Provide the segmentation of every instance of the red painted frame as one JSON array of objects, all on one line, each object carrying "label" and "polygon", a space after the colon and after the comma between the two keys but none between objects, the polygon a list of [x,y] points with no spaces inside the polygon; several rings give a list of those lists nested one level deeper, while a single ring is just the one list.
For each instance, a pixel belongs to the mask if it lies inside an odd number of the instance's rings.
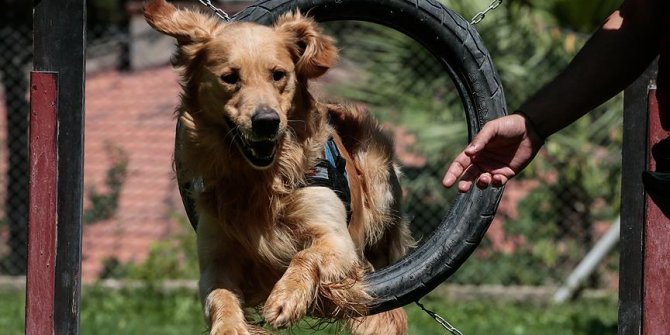
[{"label": "red painted frame", "polygon": [[[33,0],[33,70],[41,72],[58,72],[57,91],[57,101],[52,100],[43,107],[49,108],[57,106],[58,112],[57,119],[58,131],[56,143],[57,166],[56,239],[55,263],[49,263],[52,269],[55,265],[54,296],[40,296],[40,300],[43,305],[53,305],[53,332],[43,332],[39,334],[75,335],[80,333],[81,278],[83,195],[84,113],[86,0]],[[33,180],[40,184],[47,183],[43,178]],[[28,323],[37,322],[29,315]],[[55,198],[50,198],[48,205],[50,207]],[[49,189],[54,178],[49,178]],[[34,91],[36,95],[44,91]],[[38,206],[47,206],[47,202]],[[43,216],[39,219],[48,221]],[[40,190],[47,188],[44,184]]]},{"label": "red painted frame", "polygon": [[[670,332],[670,253],[669,249],[670,243],[670,219],[661,210],[652,198],[648,194],[644,197],[646,202],[644,236],[644,266],[643,323],[642,328],[644,334],[666,334]],[[661,121],[659,105],[656,96],[656,89],[650,89],[648,99],[648,110],[649,114],[647,140],[647,170],[656,171],[656,162],[652,154],[652,146],[664,139],[670,137],[670,131],[663,129]]]},{"label": "red painted frame", "polygon": [[58,165],[57,146],[58,74],[53,72],[36,72],[31,72],[30,142],[29,154],[30,164],[29,208],[28,229],[28,249],[25,333],[32,335],[54,334],[54,314],[56,247],[57,193],[57,169]]}]

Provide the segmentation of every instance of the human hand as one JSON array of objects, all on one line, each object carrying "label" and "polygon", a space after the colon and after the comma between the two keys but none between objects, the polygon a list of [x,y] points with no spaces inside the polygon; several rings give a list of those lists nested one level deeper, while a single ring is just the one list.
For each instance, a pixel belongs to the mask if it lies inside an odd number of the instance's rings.
[{"label": "human hand", "polygon": [[460,192],[467,192],[474,182],[480,188],[485,188],[491,186],[500,187],[526,167],[530,163],[544,143],[543,139],[534,131],[524,116],[520,114],[513,114],[488,122],[465,149],[454,160],[449,167],[443,179],[443,185],[448,188],[452,187],[460,177],[458,188]]}]

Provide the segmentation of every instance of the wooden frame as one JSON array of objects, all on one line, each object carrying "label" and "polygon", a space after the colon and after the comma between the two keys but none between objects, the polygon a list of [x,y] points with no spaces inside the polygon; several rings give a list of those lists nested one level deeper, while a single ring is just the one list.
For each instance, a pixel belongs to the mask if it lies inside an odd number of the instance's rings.
[{"label": "wooden frame", "polygon": [[658,67],[655,61],[646,72],[624,92],[624,136],[622,174],[622,185],[619,310],[619,334],[652,334],[663,333],[670,328],[670,257],[666,249],[670,242],[670,218],[663,214],[660,207],[667,208],[667,204],[658,204],[645,190],[642,177],[644,171],[655,170],[655,161],[650,149],[660,140],[670,137],[670,131],[663,129],[660,120],[660,111],[656,96],[656,79]]},{"label": "wooden frame", "polygon": [[656,76],[656,64],[654,64],[639,78],[624,91],[624,109],[622,161],[621,226],[619,282],[619,335],[641,334],[642,324],[643,275],[644,248],[644,215],[645,211],[644,192],[641,176],[646,167],[647,147],[646,127],[648,122],[647,103],[647,94],[649,85]]},{"label": "wooden frame", "polygon": [[29,155],[30,165],[28,248],[26,291],[26,334],[48,334],[53,333],[54,298],[56,251],[57,164],[57,119],[58,77],[56,73],[42,72],[32,72],[31,78],[30,142]]},{"label": "wooden frame", "polygon": [[[57,90],[48,89],[57,117],[56,122],[57,132],[54,155],[57,159],[56,176],[57,201],[52,213],[35,216],[29,223],[29,230],[34,231],[45,228],[38,226],[37,217],[47,220],[45,216],[57,218],[56,228],[55,263],[50,263],[54,283],[44,285],[52,290],[36,299],[32,290],[35,286],[28,286],[26,310],[26,325],[31,324],[30,328],[26,327],[26,334],[78,334],[81,278],[83,163],[85,47],[86,0],[40,0],[33,3],[34,65],[33,78],[57,78]],[[31,124],[51,115],[41,111],[46,109],[37,102],[38,94],[31,88],[31,101],[34,109],[41,112],[31,115]],[[31,234],[29,244],[48,247],[52,236]],[[41,198],[41,191],[31,189],[30,201],[56,201],[53,197]],[[40,306],[51,306],[53,321],[41,314],[34,314]],[[46,264],[35,263],[44,260],[31,257],[29,261],[38,269]],[[31,170],[31,183],[42,183],[42,179],[36,179]],[[34,273],[28,272],[28,281],[32,282]],[[31,141],[31,148],[39,144]],[[45,205],[40,202],[39,207]]]}]

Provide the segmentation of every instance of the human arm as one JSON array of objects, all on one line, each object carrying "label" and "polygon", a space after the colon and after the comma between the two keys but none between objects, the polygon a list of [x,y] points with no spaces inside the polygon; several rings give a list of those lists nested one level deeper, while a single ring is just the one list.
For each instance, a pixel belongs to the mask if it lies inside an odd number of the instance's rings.
[{"label": "human arm", "polygon": [[570,124],[623,89],[643,71],[658,53],[662,29],[662,17],[666,4],[661,0],[626,0],[619,9],[613,13],[583,47],[567,68],[520,107],[521,114],[514,114],[487,123],[467,148],[454,159],[443,179],[444,186],[451,187],[461,178],[458,187],[461,192],[468,191],[474,182],[480,188],[503,185],[529,164],[541,147],[545,138]]},{"label": "human arm", "polygon": [[662,28],[662,0],[627,0],[619,9],[609,16],[605,22],[579,52],[564,71],[518,108],[529,117],[537,128],[538,133],[546,137],[562,129],[621,91],[643,72],[659,51]]}]

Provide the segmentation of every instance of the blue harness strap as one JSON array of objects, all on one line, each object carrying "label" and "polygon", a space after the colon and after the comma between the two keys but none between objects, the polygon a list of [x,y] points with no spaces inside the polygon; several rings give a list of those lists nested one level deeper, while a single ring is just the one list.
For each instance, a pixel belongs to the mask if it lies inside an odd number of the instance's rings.
[{"label": "blue harness strap", "polygon": [[331,136],[324,146],[324,159],[319,160],[314,168],[306,174],[307,187],[312,186],[320,186],[332,189],[344,204],[347,214],[347,222],[349,222],[351,217],[351,198],[346,167],[346,161],[341,155],[333,138]]}]

